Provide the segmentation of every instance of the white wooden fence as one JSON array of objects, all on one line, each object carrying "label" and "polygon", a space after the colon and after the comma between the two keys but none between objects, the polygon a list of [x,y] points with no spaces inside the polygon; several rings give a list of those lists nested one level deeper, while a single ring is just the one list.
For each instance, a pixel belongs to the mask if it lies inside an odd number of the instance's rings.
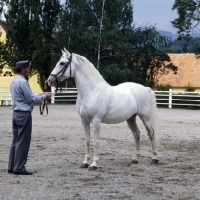
[{"label": "white wooden fence", "polygon": [[54,104],[56,102],[75,102],[77,98],[78,93],[77,88],[61,88],[57,90],[59,91],[55,92],[56,87],[55,89],[55,87],[51,87],[51,91],[52,95],[51,100],[51,104]]},{"label": "white wooden fence", "polygon": [[[192,92],[174,91],[171,89],[168,91],[155,91],[157,101],[157,105],[165,105],[166,107],[171,108],[174,106],[195,106],[200,108],[200,92]],[[75,102],[77,98],[78,92],[76,88],[65,88],[59,89],[56,93],[54,87],[52,87],[51,90],[52,95],[51,100],[51,104],[59,103],[74,102]],[[0,105],[12,105],[12,101],[10,91],[9,92],[9,87],[0,87]]]},{"label": "white wooden fence", "polygon": [[10,91],[10,88],[8,87],[0,87],[0,105],[12,105],[12,99]]},{"label": "white wooden fence", "polygon": [[168,105],[168,108],[172,108],[174,106],[188,106],[192,107],[195,106],[200,108],[200,92],[190,92],[178,91],[174,91],[171,89],[168,90],[170,91],[154,91],[156,95],[157,103],[157,105]]},{"label": "white wooden fence", "polygon": [[[178,91],[174,91],[171,89],[168,90],[170,91],[154,91],[156,96],[157,101],[157,105],[165,105],[169,108],[171,108],[176,105],[183,106],[196,106],[200,108],[200,92],[190,92]],[[52,88],[52,94],[51,103],[53,104],[56,102],[63,102],[76,101],[77,95],[78,93],[76,88],[63,88],[62,91],[60,89],[56,94],[55,89],[56,88]]]}]

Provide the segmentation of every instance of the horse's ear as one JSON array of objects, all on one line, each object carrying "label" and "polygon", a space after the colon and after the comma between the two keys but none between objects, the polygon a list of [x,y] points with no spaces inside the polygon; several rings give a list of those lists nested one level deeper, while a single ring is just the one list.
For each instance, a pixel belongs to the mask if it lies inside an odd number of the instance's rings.
[{"label": "horse's ear", "polygon": [[62,55],[65,53],[61,48],[61,51]]},{"label": "horse's ear", "polygon": [[70,56],[71,55],[69,51],[68,52],[64,46],[64,51],[69,58]]}]

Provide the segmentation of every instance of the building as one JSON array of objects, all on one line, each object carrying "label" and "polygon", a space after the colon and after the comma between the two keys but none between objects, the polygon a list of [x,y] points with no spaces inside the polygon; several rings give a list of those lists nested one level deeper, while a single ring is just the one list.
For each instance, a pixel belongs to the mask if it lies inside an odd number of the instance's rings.
[{"label": "building", "polygon": [[[5,103],[5,100],[7,100],[6,102],[11,102],[11,96],[9,87],[11,82],[15,76],[15,74],[14,74],[9,66],[4,66],[4,67],[1,74],[0,72],[0,105]],[[29,84],[34,94],[35,93],[41,93],[42,91],[39,84],[37,82],[37,74],[36,74],[32,76],[31,76],[29,80]],[[0,20],[0,32],[1,34],[0,41],[5,41],[6,39],[6,22],[2,20]]]},{"label": "building", "polygon": [[171,85],[173,90],[179,90],[184,91],[187,86],[193,87],[196,88],[195,92],[200,92],[200,59],[196,59],[195,54],[190,54],[186,53],[188,54],[169,54],[170,57],[174,65],[178,66],[178,71],[176,75],[175,75],[171,72],[167,75],[162,76],[159,80],[158,83],[159,84],[167,84]]}]

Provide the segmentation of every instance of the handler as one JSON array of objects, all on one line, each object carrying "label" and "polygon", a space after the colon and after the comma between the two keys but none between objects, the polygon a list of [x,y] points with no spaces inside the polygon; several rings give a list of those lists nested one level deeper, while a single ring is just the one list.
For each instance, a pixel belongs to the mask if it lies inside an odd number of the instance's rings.
[{"label": "handler", "polygon": [[12,126],[13,138],[10,150],[9,160],[8,167],[8,173],[13,173],[16,175],[31,175],[34,173],[26,171],[25,165],[27,161],[29,148],[30,147],[32,127],[32,117],[31,113],[33,109],[33,103],[40,103],[44,100],[49,100],[52,94],[42,94],[34,95],[32,92],[30,87],[28,83],[28,78],[30,74],[30,62],[27,60],[24,61],[20,61],[16,63],[16,69],[17,75],[11,83],[10,87],[12,98],[12,107],[13,111],[12,122]]}]

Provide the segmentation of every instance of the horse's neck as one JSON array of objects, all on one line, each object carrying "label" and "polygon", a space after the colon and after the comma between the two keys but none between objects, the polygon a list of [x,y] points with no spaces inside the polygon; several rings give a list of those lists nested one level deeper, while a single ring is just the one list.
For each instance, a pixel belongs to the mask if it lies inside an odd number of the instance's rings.
[{"label": "horse's neck", "polygon": [[80,58],[77,58],[82,61],[79,61],[79,63],[80,64],[76,66],[75,74],[75,78],[76,86],[81,97],[83,98],[91,94],[99,84],[103,84],[108,85],[108,84],[103,78],[93,65],[92,63],[91,63],[86,59],[82,57],[82,59]]}]

